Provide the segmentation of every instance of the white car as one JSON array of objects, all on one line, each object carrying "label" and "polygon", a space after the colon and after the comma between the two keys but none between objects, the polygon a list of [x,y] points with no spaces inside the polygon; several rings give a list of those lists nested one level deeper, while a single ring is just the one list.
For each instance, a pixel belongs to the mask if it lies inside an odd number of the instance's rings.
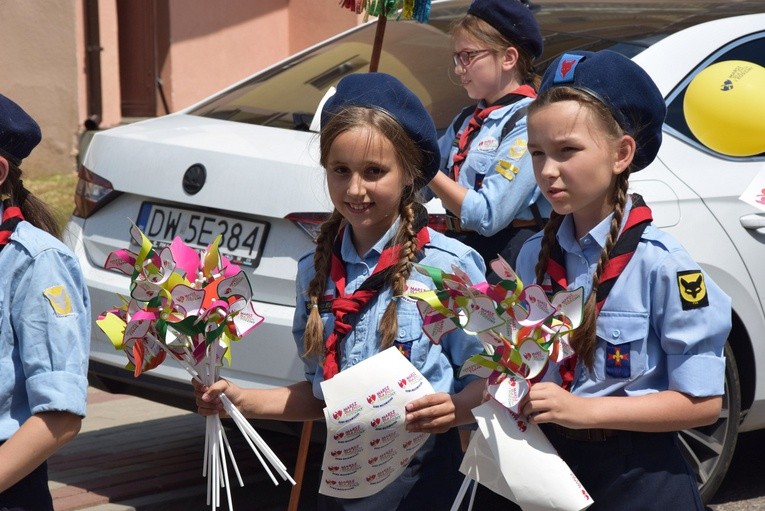
[{"label": "white car", "polygon": [[[308,130],[314,113],[326,90],[347,74],[367,70],[375,28],[374,22],[350,30],[271,67],[182,112],[96,133],[83,160],[76,195],[76,210],[67,227],[67,240],[81,262],[91,294],[94,316],[117,304],[117,294],[127,294],[129,278],[102,268],[109,252],[128,246],[130,221],[136,222],[155,241],[168,241],[178,234],[189,244],[204,247],[221,231],[225,231],[224,251],[247,271],[253,287],[256,310],[267,319],[233,348],[233,366],[221,369],[221,375],[245,386],[268,387],[289,384],[304,378],[291,332],[297,259],[312,248],[312,233],[331,207],[317,155],[317,134]],[[544,32],[546,52],[540,62],[540,73],[551,58],[568,49],[613,49],[634,58],[653,77],[669,104],[663,145],[655,163],[631,178],[633,190],[641,192],[653,210],[656,224],[674,235],[733,300],[733,330],[726,349],[728,361],[723,412],[717,424],[684,432],[682,437],[706,501],[710,499],[725,476],[739,432],[765,428],[765,296],[761,295],[765,276],[765,214],[737,198],[765,165],[763,156],[730,158],[706,147],[693,136],[683,118],[683,95],[693,77],[715,61],[738,59],[765,65],[765,19],[760,2],[657,2],[636,7],[625,2],[568,3],[551,0],[532,6]],[[468,0],[433,2],[430,23],[388,22],[379,70],[395,75],[419,95],[442,131],[469,100],[452,74],[449,22],[466,11]],[[191,408],[189,375],[170,361],[136,379],[124,368],[126,360],[94,326],[90,364],[92,383],[106,389]]]}]

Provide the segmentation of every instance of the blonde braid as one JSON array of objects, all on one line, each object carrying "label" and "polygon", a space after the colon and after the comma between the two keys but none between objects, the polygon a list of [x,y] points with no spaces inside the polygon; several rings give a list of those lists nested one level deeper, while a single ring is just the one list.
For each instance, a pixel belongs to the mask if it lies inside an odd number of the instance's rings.
[{"label": "blonde braid", "polygon": [[629,172],[625,171],[617,176],[613,192],[614,208],[609,232],[604,249],[602,250],[592,282],[592,289],[585,303],[583,314],[583,323],[572,333],[571,346],[590,371],[593,367],[597,340],[596,333],[596,325],[598,313],[596,296],[599,286],[602,273],[609,259],[609,254],[617,242],[627,199],[628,177]]},{"label": "blonde braid", "polygon": [[330,273],[333,244],[343,222],[343,216],[335,209],[332,214],[322,225],[316,241],[317,247],[314,256],[315,275],[309,284],[307,292],[311,309],[307,319],[304,335],[304,357],[315,356],[324,357],[324,327],[318,307],[319,300],[323,295],[326,288],[326,283]]},{"label": "blonde braid", "polygon": [[[417,255],[417,233],[414,229],[414,221],[415,211],[412,203],[402,204],[400,216],[401,220],[395,238],[400,247],[399,259],[395,264],[394,269],[391,273],[390,282],[393,297],[401,296],[406,290],[406,281],[412,271],[412,264],[415,260]],[[389,302],[381,319],[379,327],[381,335],[381,351],[391,346],[397,335],[398,330],[397,309],[397,299]]]}]

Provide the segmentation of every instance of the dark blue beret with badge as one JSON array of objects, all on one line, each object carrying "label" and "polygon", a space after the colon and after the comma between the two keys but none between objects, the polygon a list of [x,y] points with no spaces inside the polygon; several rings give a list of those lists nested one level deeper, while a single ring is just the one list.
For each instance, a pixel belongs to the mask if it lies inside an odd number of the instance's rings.
[{"label": "dark blue beret with badge", "polygon": [[417,96],[396,78],[384,73],[360,73],[346,76],[339,81],[336,92],[324,104],[321,114],[321,125],[325,127],[334,114],[341,112],[344,108],[356,106],[377,109],[386,113],[399,123],[423,153],[422,182],[418,182],[417,186],[424,186],[435,176],[439,169],[440,161],[437,132],[432,118]]},{"label": "dark blue beret with badge", "polygon": [[539,26],[533,14],[527,5],[519,0],[474,0],[468,8],[467,13],[483,20],[500,32],[504,37],[522,48],[535,58],[539,58],[543,50],[543,40]]},{"label": "dark blue beret with badge", "polygon": [[590,94],[608,107],[612,114],[624,131],[636,140],[636,151],[632,165],[633,172],[643,169],[655,159],[662,141],[662,128],[666,113],[666,104],[658,88],[650,77],[641,67],[625,56],[609,50],[603,50],[598,52],[574,51],[564,54],[551,63],[544,74],[540,88],[540,96],[547,90],[557,86],[569,86]]},{"label": "dark blue beret with badge", "polygon": [[28,156],[41,140],[41,131],[39,126],[19,105],[0,93],[0,155],[18,166],[24,158]]}]

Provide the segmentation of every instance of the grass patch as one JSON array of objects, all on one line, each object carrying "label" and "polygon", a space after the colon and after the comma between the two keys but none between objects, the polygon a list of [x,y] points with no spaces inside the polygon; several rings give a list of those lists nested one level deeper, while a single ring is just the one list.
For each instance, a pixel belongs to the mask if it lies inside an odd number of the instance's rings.
[{"label": "grass patch", "polygon": [[77,182],[77,174],[73,172],[71,173],[53,174],[48,176],[34,177],[24,176],[24,184],[26,188],[50,207],[58,222],[59,226],[63,229],[71,214],[74,208],[74,194]]}]

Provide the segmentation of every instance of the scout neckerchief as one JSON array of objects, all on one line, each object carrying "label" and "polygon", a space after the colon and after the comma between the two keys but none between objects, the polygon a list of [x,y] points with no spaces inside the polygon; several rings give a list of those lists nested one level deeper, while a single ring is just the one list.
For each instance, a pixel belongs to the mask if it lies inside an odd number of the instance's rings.
[{"label": "scout neckerchief", "polygon": [[[615,244],[609,253],[609,257],[601,275],[600,282],[596,295],[596,307],[599,314],[612,288],[635,252],[643,232],[652,219],[651,211],[639,194],[632,194],[632,200],[633,204],[624,227]],[[550,279],[553,293],[567,289],[567,282],[564,256],[561,248],[556,239],[549,258],[546,271]],[[561,362],[559,369],[563,380],[562,387],[568,390],[573,380],[577,357],[574,355]]]},{"label": "scout neckerchief", "polygon": [[506,106],[516,102],[526,97],[535,98],[536,94],[535,90],[529,85],[522,85],[500,99],[492,105],[482,108],[477,106],[468,124],[459,137],[458,145],[458,149],[453,158],[451,176],[455,182],[458,180],[460,167],[466,158],[471,144],[473,140],[480,130],[485,120],[492,111]]},{"label": "scout neckerchief", "polygon": [[19,223],[24,220],[21,209],[15,206],[11,206],[9,201],[3,201],[3,208],[2,217],[0,221],[0,250],[2,250],[8,243],[10,237],[18,224]]},{"label": "scout neckerchief", "polygon": [[[352,295],[345,296],[346,273],[345,265],[341,255],[341,249],[345,226],[339,231],[334,243],[331,264],[330,275],[335,285],[337,296],[333,299],[331,308],[334,315],[334,330],[325,341],[325,357],[323,369],[325,381],[331,378],[339,371],[339,344],[353,327],[353,318],[372,300],[388,281],[394,265],[399,259],[400,245],[393,245],[393,239],[389,242],[381,253],[377,264],[373,272]],[[413,229],[417,232],[417,251],[421,250],[430,239],[427,227],[428,216],[426,210],[421,207],[417,207]]]}]

